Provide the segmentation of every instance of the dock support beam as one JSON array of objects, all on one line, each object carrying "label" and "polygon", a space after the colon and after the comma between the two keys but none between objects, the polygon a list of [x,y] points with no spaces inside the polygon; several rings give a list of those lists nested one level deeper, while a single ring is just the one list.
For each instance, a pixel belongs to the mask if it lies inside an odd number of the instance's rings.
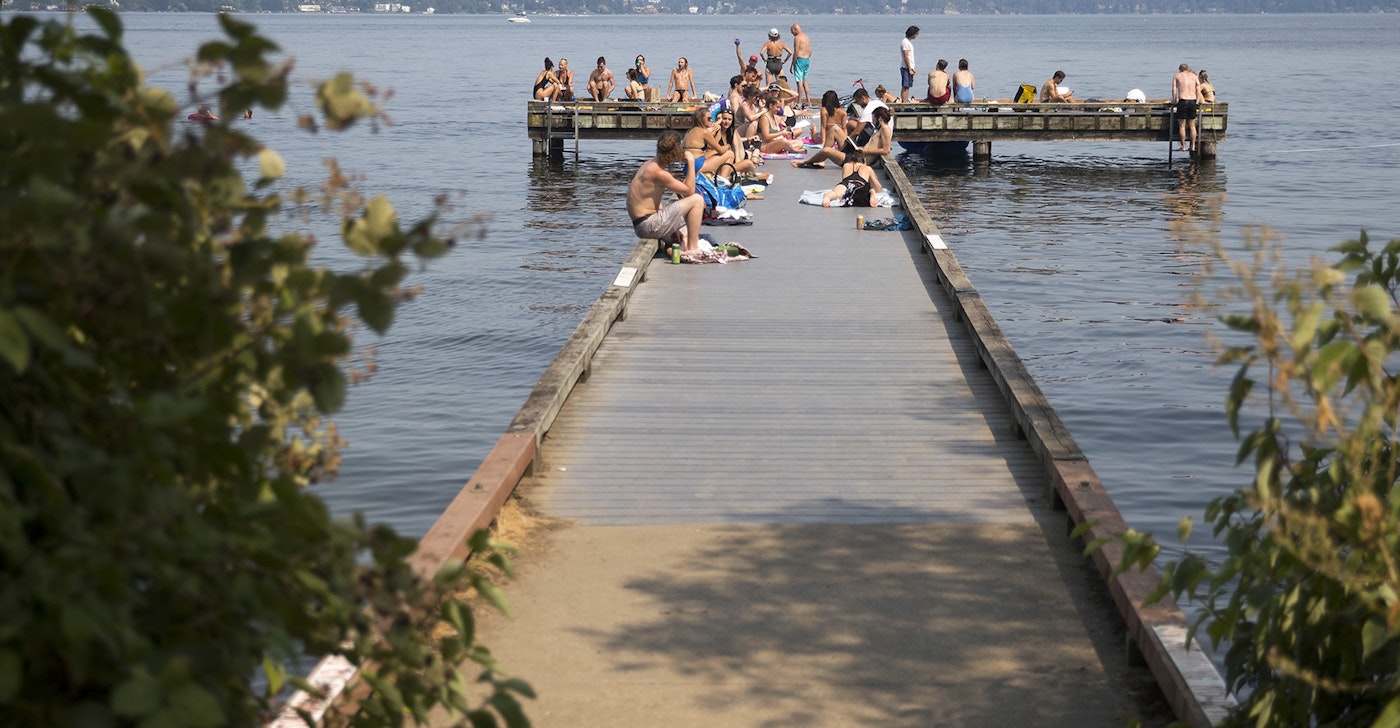
[{"label": "dock support beam", "polygon": [[532,140],[532,154],[536,157],[544,157],[547,153],[547,140],[537,138]]},{"label": "dock support beam", "polygon": [[986,162],[990,161],[991,155],[991,141],[973,140],[973,156],[974,162]]},{"label": "dock support beam", "polygon": [[1198,159],[1215,159],[1217,155],[1216,141],[1206,141],[1198,139],[1196,143]]}]

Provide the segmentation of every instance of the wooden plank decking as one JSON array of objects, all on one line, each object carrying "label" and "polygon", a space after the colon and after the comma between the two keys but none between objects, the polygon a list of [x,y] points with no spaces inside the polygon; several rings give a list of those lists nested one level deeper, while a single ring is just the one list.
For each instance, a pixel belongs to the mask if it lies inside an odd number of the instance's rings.
[{"label": "wooden plank decking", "polygon": [[[911,232],[856,231],[854,210],[797,206],[800,191],[831,187],[838,175],[768,165],[780,178],[752,208],[753,227],[705,227],[717,240],[741,240],[759,259],[725,265],[675,266],[656,260],[640,244],[542,378],[508,431],[421,543],[411,562],[425,576],[466,554],[465,537],[492,518],[512,491],[539,514],[565,521],[507,590],[516,605],[512,621],[488,620],[481,632],[505,665],[533,683],[540,697],[526,708],[537,726],[1123,725],[1142,705],[1127,656],[1140,654],[1176,716],[1197,726],[1214,723],[1228,704],[1220,678],[1200,652],[1184,645],[1182,615],[1172,605],[1146,605],[1156,573],[1113,575],[1122,553],[1110,542],[1087,568],[1065,526],[1089,524],[1088,538],[1110,537],[1127,526],[1068,432],[1025,370],[917,199],[908,208],[864,210],[867,219],[907,213],[916,225]],[[350,667],[328,658],[309,679],[330,686],[333,711],[350,716],[365,688]],[[913,189],[890,159],[887,181]]]},{"label": "wooden plank decking", "polygon": [[[936,288],[929,258],[917,252],[921,241],[898,232],[856,231],[854,210],[796,205],[800,190],[830,187],[835,175],[768,164],[781,177],[760,202],[751,203],[754,226],[704,228],[719,239],[738,238],[760,257],[749,262],[703,266],[654,264],[632,301],[627,320],[617,325],[596,356],[588,383],[577,388],[547,438],[530,494],[547,515],[593,524],[729,523],[874,523],[938,521],[1030,521],[1045,490],[1043,469],[1016,430],[992,378],[977,370],[973,347]],[[882,208],[864,211],[869,220],[903,211]]]}]

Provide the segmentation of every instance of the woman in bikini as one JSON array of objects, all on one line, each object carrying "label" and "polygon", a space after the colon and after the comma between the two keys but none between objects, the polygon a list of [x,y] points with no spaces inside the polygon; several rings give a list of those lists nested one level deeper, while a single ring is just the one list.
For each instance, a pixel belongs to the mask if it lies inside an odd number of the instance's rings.
[{"label": "woman in bikini", "polygon": [[768,96],[766,100],[766,113],[759,121],[759,134],[762,140],[760,151],[764,153],[779,154],[800,152],[805,147],[801,141],[793,138],[792,131],[784,126],[778,115],[779,103],[775,97]]},{"label": "woman in bikini", "polygon": [[[728,109],[721,109],[716,118],[716,129],[714,135],[722,151],[733,153],[733,164],[736,172],[739,176],[754,175],[756,171],[756,161],[749,157],[745,151],[743,145],[746,141],[757,141],[756,137],[745,138],[741,137],[736,138],[736,129],[733,112]],[[759,173],[758,177],[766,180],[771,176]]]},{"label": "woman in bikini", "polygon": [[738,134],[745,137],[758,136],[758,121],[765,112],[761,100],[761,93],[755,85],[744,85],[740,91],[742,100],[735,114],[735,123]]},{"label": "woman in bikini", "polygon": [[544,60],[544,70],[538,74],[533,87],[533,98],[537,100],[544,100],[553,101],[557,99],[560,87],[556,76],[553,71],[554,65],[551,59],[547,57]]},{"label": "woman in bikini", "polygon": [[668,84],[667,93],[669,99],[673,102],[681,102],[687,99],[686,93],[689,93],[689,98],[694,99],[696,94],[691,70],[688,65],[688,61],[684,56],[678,59],[676,68],[672,70]]},{"label": "woman in bikini", "polygon": [[721,165],[734,162],[734,154],[719,143],[709,122],[708,110],[704,107],[695,109],[692,116],[694,125],[685,135],[682,142],[683,151],[693,152],[698,173],[714,173]]},{"label": "woman in bikini", "polygon": [[1214,103],[1216,94],[1213,86],[1210,82],[1207,70],[1201,70],[1198,75],[1199,81],[1198,91],[1201,102],[1208,103]]},{"label": "woman in bikini", "polygon": [[817,133],[814,137],[817,142],[824,142],[828,134],[827,129],[833,125],[842,130],[846,128],[847,113],[840,103],[840,98],[836,91],[828,90],[822,95],[820,115],[820,123]]}]

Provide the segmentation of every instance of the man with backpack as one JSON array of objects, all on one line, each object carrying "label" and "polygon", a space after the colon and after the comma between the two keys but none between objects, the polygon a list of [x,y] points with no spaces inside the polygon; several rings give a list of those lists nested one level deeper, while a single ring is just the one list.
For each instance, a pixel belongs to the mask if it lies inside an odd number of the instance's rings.
[{"label": "man with backpack", "polygon": [[[704,202],[695,187],[696,175],[694,154],[684,149],[681,134],[669,129],[658,139],[656,156],[643,164],[631,180],[626,197],[627,210],[637,237],[661,239],[663,245],[674,241],[673,236],[683,229],[686,235],[681,251],[686,252],[697,250],[704,207]],[[680,181],[670,170],[670,166],[684,161],[685,179]],[[676,193],[677,201],[669,205],[662,205],[661,200],[667,190]]]}]

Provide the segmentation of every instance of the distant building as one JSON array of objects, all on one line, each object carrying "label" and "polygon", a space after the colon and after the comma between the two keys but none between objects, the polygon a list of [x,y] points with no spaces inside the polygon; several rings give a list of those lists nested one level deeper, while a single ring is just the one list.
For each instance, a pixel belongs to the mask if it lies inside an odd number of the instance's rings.
[{"label": "distant building", "polygon": [[319,4],[301,4],[297,6],[298,12],[309,12],[313,13],[322,11],[322,6]]}]

